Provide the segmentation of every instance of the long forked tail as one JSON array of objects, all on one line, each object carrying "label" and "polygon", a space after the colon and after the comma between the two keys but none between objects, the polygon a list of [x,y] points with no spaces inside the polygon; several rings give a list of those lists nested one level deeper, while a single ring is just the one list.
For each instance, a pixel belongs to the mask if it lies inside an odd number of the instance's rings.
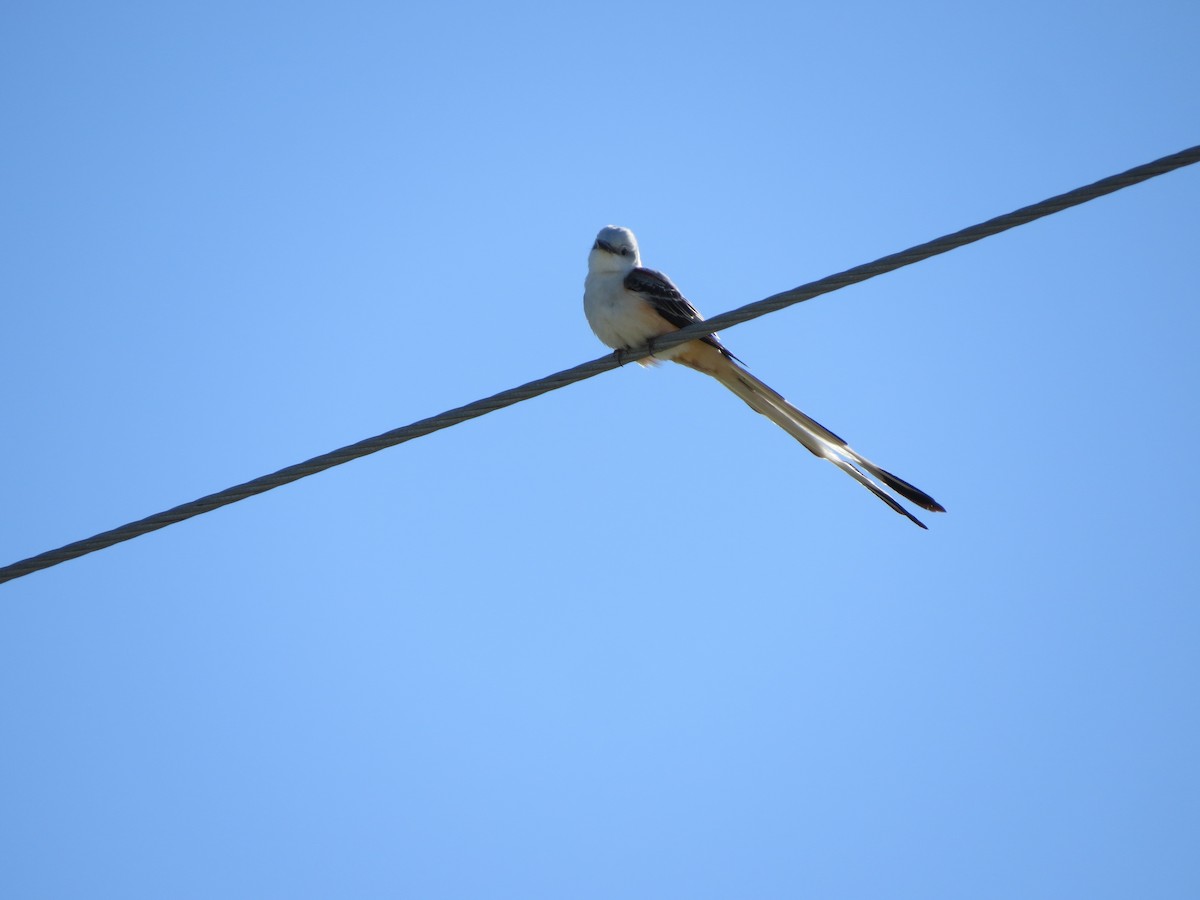
[{"label": "long forked tail", "polygon": [[832,463],[864,486],[889,507],[922,528],[927,527],[869,477],[873,476],[897,494],[924,509],[944,513],[944,508],[925,492],[878,466],[855,451],[842,439],[796,408],[770,387],[728,358],[716,359],[716,354],[704,354],[705,359],[677,357],[676,361],[712,375],[753,409],[765,416],[784,430],[815,455]]}]

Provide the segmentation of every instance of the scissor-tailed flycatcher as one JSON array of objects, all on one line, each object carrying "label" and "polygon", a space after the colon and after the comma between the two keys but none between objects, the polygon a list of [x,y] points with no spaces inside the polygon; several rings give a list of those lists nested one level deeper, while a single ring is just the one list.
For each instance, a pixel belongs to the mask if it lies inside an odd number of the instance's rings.
[{"label": "scissor-tailed flycatcher", "polygon": [[[607,226],[599,232],[589,256],[589,271],[585,282],[584,305],[588,322],[601,341],[619,351],[638,347],[657,337],[704,319],[664,274],[642,267],[635,235],[625,227]],[[944,513],[944,508],[925,493],[858,454],[841,439],[786,401],[782,396],[738,365],[738,361],[713,334],[655,354],[712,376],[755,410],[782,428],[816,456],[826,459],[855,479],[895,511],[923,528],[927,527],[868,476],[872,476],[899,495],[925,509]],[[639,361],[642,366],[655,364],[653,358]]]}]

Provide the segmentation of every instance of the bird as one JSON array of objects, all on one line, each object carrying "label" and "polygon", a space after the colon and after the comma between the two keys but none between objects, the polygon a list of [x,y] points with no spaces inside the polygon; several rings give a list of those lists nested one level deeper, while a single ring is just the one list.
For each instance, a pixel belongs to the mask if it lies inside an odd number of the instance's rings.
[{"label": "bird", "polygon": [[860,455],[842,439],[788,402],[784,397],[756,377],[723,344],[716,333],[656,352],[654,339],[705,319],[666,275],[642,266],[638,241],[630,229],[610,224],[599,231],[590,251],[584,291],[584,308],[587,321],[598,338],[620,356],[625,351],[648,345],[652,355],[638,362],[645,367],[666,359],[711,376],[745,402],[753,410],[765,416],[819,458],[829,461],[871,492],[886,505],[925,530],[927,526],[889,494],[885,488],[925,510],[945,513],[945,508],[926,493]]}]

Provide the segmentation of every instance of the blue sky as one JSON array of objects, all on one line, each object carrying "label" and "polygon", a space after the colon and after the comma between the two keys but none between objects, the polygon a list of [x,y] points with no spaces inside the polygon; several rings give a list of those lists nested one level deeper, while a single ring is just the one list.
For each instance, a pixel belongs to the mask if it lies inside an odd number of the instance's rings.
[{"label": "blue sky", "polygon": [[[1200,170],[1195,167],[723,333],[754,372],[874,459],[935,495],[950,511],[918,531],[709,381],[677,367],[625,368],[0,588],[0,896],[19,898],[592,897],[1179,897],[1200,894],[1200,710],[1197,423]],[[0,14],[3,464],[0,564],[17,560],[602,354],[580,307],[587,248],[605,223],[634,228],[647,264],[666,272],[711,315],[1200,143],[1200,8],[1193,3],[721,5],[75,4],[8,3]]]}]

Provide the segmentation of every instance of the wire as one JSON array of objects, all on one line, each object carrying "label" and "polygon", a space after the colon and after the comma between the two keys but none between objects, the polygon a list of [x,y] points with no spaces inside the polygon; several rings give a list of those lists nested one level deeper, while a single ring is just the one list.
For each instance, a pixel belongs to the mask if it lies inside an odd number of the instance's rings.
[{"label": "wire", "polygon": [[[96,535],[0,568],[0,584],[171,525],[359,458],[586,379],[651,355],[647,346],[603,357],[390,431]],[[931,241],[772,296],[657,338],[653,345],[656,352],[906,266],[1086,202],[1165,173],[1200,161],[1200,149],[1198,145]]]}]

